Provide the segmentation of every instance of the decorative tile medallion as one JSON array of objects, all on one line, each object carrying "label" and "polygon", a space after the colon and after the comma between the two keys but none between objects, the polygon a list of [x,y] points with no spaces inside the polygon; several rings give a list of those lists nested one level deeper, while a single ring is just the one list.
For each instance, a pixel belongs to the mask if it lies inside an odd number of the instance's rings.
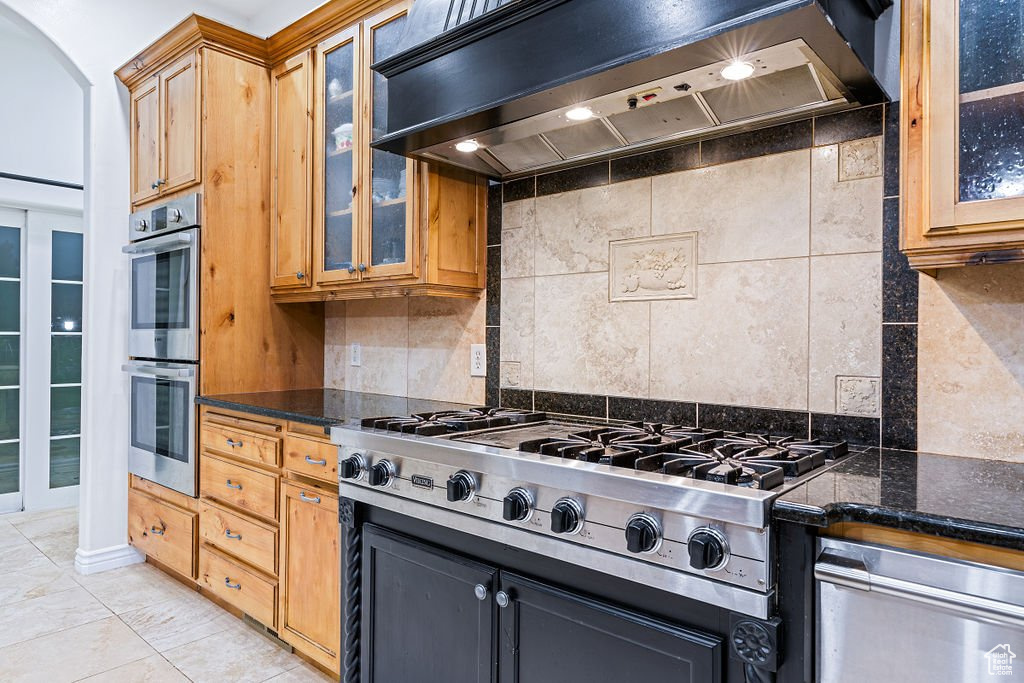
[{"label": "decorative tile medallion", "polygon": [[841,414],[877,417],[880,411],[880,378],[874,377],[836,376],[836,411]]},{"label": "decorative tile medallion", "polygon": [[521,384],[521,362],[507,361],[501,362],[500,367],[501,387],[519,387]]},{"label": "decorative tile medallion", "polygon": [[609,302],[626,301],[696,298],[697,232],[691,232],[653,237],[647,237],[613,241],[609,243]]},{"label": "decorative tile medallion", "polygon": [[881,176],[882,169],[881,136],[853,141],[840,143],[839,168],[839,180],[844,181],[861,179]]}]

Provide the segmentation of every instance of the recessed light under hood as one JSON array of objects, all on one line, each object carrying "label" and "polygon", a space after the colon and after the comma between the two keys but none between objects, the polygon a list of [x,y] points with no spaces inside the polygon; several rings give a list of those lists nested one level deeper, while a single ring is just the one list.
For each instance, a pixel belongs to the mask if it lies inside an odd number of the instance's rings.
[{"label": "recessed light under hood", "polygon": [[[689,139],[881,101],[885,95],[850,44],[815,0],[767,3],[634,0],[626,13],[621,2],[598,0],[519,0],[472,19],[373,67],[389,78],[389,131],[373,146],[412,157],[443,162],[501,178],[530,173]],[[600,64],[566,75],[564,82],[528,94],[519,91],[524,81],[543,82],[544,73],[526,79],[519,70],[530,61],[535,69],[545,68],[529,55],[537,49],[556,61],[551,45],[521,44],[514,53],[498,52],[476,76],[473,64],[461,62],[483,46],[499,47],[523,39],[523,27],[543,31],[567,17],[563,12],[576,8],[571,26],[578,32],[589,25],[594,35],[578,46],[567,36],[561,44],[563,61],[578,62],[577,51],[590,52],[603,40],[617,43],[646,26],[649,54],[615,66]],[[712,26],[675,37],[675,47],[655,45],[675,21],[696,29],[702,20]],[[450,3],[453,8],[464,0],[419,0],[418,6]],[[872,16],[861,15],[861,33],[874,25]],[[457,151],[456,146],[471,139],[477,146],[471,151]],[[888,0],[847,0],[848,5],[876,4]],[[409,36],[417,36],[416,12],[410,18]],[[720,5],[748,14],[722,15]],[[604,27],[616,25],[616,37],[602,34]],[[432,87],[425,89],[423,79],[433,74]],[[553,64],[546,70],[557,76],[560,67]],[[639,46],[618,45],[618,51]],[[507,81],[506,89],[492,79]]]}]

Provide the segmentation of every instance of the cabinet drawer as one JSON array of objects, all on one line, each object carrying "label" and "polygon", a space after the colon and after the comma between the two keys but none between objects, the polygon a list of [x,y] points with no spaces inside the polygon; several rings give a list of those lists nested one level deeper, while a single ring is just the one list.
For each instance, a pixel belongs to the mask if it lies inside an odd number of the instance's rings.
[{"label": "cabinet drawer", "polygon": [[204,502],[200,506],[199,528],[201,540],[219,548],[270,574],[276,575],[277,531],[265,525]]},{"label": "cabinet drawer", "polygon": [[279,466],[279,439],[261,436],[251,432],[242,431],[219,425],[203,422],[201,429],[200,441],[202,448],[215,452],[224,454],[274,467]]},{"label": "cabinet drawer", "polygon": [[284,468],[293,472],[329,482],[333,485],[337,485],[338,448],[334,444],[289,435],[285,438],[284,459]]},{"label": "cabinet drawer", "polygon": [[274,474],[259,471],[217,458],[203,455],[201,459],[200,492],[202,497],[216,500],[269,519],[277,520],[277,495],[278,477]]},{"label": "cabinet drawer", "polygon": [[208,546],[202,545],[199,551],[199,583],[207,590],[268,626],[276,629],[275,608],[277,600],[277,582],[264,577],[219,553]]},{"label": "cabinet drawer", "polygon": [[128,530],[130,543],[140,551],[185,576],[195,579],[194,553],[196,518],[194,513],[165,503],[135,490],[130,490],[128,504]]}]

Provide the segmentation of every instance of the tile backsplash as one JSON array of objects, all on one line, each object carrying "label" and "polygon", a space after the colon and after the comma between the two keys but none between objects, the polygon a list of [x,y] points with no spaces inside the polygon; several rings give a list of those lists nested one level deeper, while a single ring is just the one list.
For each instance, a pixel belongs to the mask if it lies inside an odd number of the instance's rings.
[{"label": "tile backsplash", "polygon": [[[491,248],[499,252],[500,292],[491,297],[499,335],[500,371],[498,383],[506,401],[557,393],[697,404],[709,418],[716,410],[743,407],[781,411],[804,434],[810,429],[811,414],[839,416],[877,442],[881,413],[884,154],[882,107],[830,117],[822,129],[830,143],[814,146],[814,123],[808,121],[732,137],[678,148],[605,163],[603,178],[594,165],[580,169],[504,184],[500,231]],[[641,277],[646,278],[649,296],[623,295],[638,291]]]},{"label": "tile backsplash", "polygon": [[[484,402],[485,378],[470,376],[470,345],[485,343],[484,318],[486,300],[419,297],[397,297],[326,303],[325,386],[345,390],[445,401],[479,404]],[[357,343],[361,346],[360,366],[351,366],[351,345]]]}]

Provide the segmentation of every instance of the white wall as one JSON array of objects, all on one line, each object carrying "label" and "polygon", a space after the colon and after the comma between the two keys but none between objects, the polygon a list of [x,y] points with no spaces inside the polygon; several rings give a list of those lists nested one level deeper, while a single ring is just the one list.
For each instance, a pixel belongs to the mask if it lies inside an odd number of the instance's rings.
[{"label": "white wall", "polygon": [[4,102],[0,109],[0,128],[5,142],[0,146],[0,172],[5,172],[81,184],[83,176],[83,100],[81,87],[38,39],[32,37],[10,22],[0,17],[0,64],[7,65],[0,73],[0,98]]},{"label": "white wall", "polygon": [[172,3],[159,0],[99,0],[72,2],[61,0],[0,0],[0,13],[32,33],[68,67],[85,88],[85,123],[87,146],[84,151],[86,284],[84,308],[85,326],[92,332],[85,337],[83,389],[83,463],[81,495],[79,567],[83,569],[90,558],[102,557],[105,550],[123,549],[126,542],[128,400],[126,381],[119,367],[126,357],[127,315],[127,266],[120,249],[126,238],[125,230],[129,207],[129,122],[127,90],[115,79],[114,70],[192,11],[235,25],[244,24],[241,18],[208,3]]}]

